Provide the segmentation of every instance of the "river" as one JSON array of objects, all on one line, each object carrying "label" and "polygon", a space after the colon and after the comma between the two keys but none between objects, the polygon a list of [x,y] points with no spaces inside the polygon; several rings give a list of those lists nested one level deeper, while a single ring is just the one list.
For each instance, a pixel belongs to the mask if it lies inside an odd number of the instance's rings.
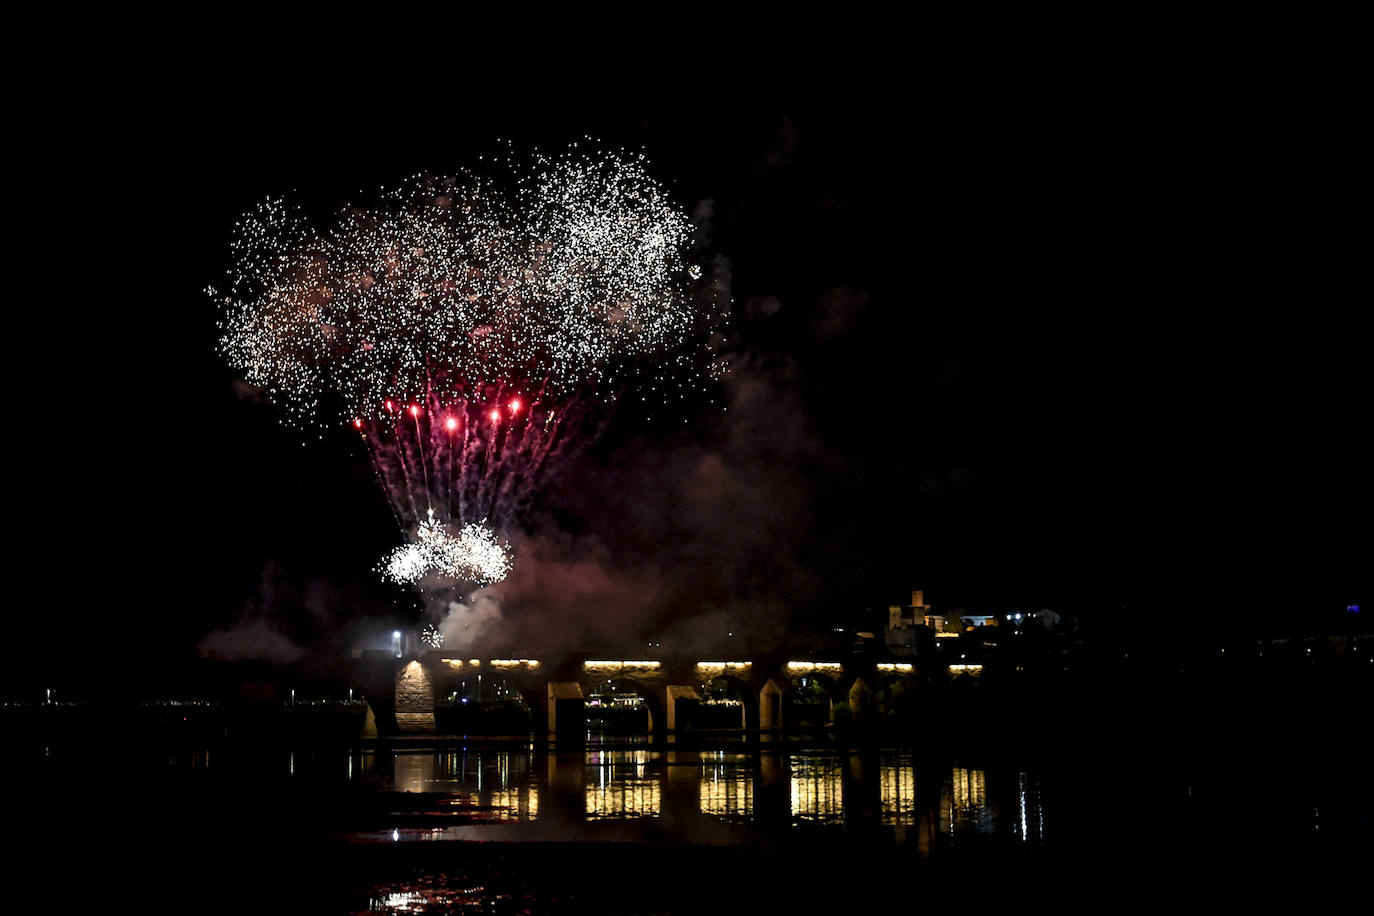
[{"label": "river", "polygon": [[1369,849],[1371,804],[1364,757],[1303,750],[1277,738],[1242,746],[1184,747],[1157,734],[966,752],[908,744],[772,742],[744,737],[681,744],[591,735],[585,745],[559,747],[529,739],[443,739],[407,741],[169,743],[105,733],[100,740],[11,745],[6,760],[10,838],[23,848],[11,857],[9,889],[18,911],[98,911],[123,900],[139,911],[345,913],[681,913],[874,911],[939,903],[970,905],[998,902],[1138,900],[1200,886],[1265,895],[1268,888],[1330,883]]}]

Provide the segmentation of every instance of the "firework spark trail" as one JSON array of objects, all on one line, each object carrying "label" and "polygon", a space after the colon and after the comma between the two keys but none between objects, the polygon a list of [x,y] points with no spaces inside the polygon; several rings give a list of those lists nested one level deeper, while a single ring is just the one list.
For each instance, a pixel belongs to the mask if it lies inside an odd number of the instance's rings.
[{"label": "firework spark trail", "polygon": [[418,462],[422,471],[427,502],[427,509],[432,515],[433,509],[433,501],[431,495],[428,468],[425,458],[423,443],[423,435],[420,428],[418,414],[418,407],[412,405],[410,412],[415,428],[416,445]]},{"label": "firework spark trail", "polygon": [[269,200],[240,220],[228,292],[211,292],[223,306],[221,348],[231,364],[284,408],[292,424],[350,422],[360,431],[410,552],[394,562],[464,569],[453,544],[476,545],[471,525],[508,526],[570,437],[586,432],[576,403],[584,397],[612,403],[624,369],[640,357],[676,350],[703,325],[703,300],[690,294],[702,271],[685,260],[691,225],[647,173],[642,157],[571,151],[556,158],[536,157],[530,170],[507,158],[493,167],[509,177],[414,178],[365,207],[348,207],[327,229],[313,229],[280,200]]},{"label": "firework spark trail", "polygon": [[393,426],[394,453],[396,457],[400,472],[400,478],[403,483],[402,493],[410,506],[410,517],[419,518],[419,512],[412,472],[408,466],[408,458],[414,458],[408,455],[402,444],[400,423],[398,419]]},{"label": "firework spark trail", "polygon": [[500,404],[504,390],[503,386],[498,388],[496,396],[497,407],[493,408],[488,417],[490,421],[484,463],[481,475],[477,483],[477,511],[485,517],[490,517],[492,508],[489,497],[492,485],[492,478],[500,460],[501,426]]},{"label": "firework spark trail", "polygon": [[402,531],[406,531],[406,526],[402,519],[401,512],[395,500],[389,496],[393,491],[394,484],[387,476],[388,463],[383,461],[379,456],[373,437],[361,432],[362,426],[361,420],[356,420],[354,426],[359,430],[368,453],[369,459],[379,486],[383,493],[388,495],[387,503],[397,525]]},{"label": "firework spark trail", "polygon": [[[414,539],[430,523],[464,526],[478,519],[490,524],[505,524],[525,507],[545,465],[567,441],[564,425],[578,399],[565,399],[553,416],[544,416],[543,405],[526,405],[522,399],[517,407],[503,390],[506,409],[470,402],[454,405],[404,406],[409,422],[396,410],[393,423],[355,421],[368,446],[375,470],[401,531]],[[424,577],[420,570],[467,568],[458,563],[434,561],[435,552],[418,549],[390,557],[387,577],[397,581],[407,580],[398,570],[408,568],[411,581]],[[460,426],[469,445],[465,446],[458,439]]]},{"label": "firework spark trail", "polygon": [[[472,443],[477,438],[472,435],[472,424],[465,421],[463,425],[464,441],[459,464],[460,469],[466,469],[472,459]],[[462,481],[455,478],[458,491],[458,497],[457,506],[460,518],[470,518],[465,477]]]}]

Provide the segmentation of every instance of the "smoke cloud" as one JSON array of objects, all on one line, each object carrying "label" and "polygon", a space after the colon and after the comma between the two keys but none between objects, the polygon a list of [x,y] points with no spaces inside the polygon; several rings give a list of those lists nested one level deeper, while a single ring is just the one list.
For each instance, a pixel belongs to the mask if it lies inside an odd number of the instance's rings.
[{"label": "smoke cloud", "polygon": [[684,651],[743,651],[776,644],[794,609],[812,599],[824,572],[806,554],[816,523],[811,511],[812,487],[824,461],[793,383],[796,370],[744,360],[727,379],[727,406],[712,422],[669,439],[636,438],[597,456],[583,456],[564,474],[551,502],[551,513],[525,533],[512,537],[516,566],[511,576],[459,600],[427,601],[445,637],[445,645],[497,652],[622,651],[657,643]]},{"label": "smoke cloud", "polygon": [[486,595],[478,595],[469,603],[449,602],[447,613],[437,625],[445,647],[460,650],[470,649],[482,642],[484,636],[497,632],[502,622],[501,610],[496,600]]},{"label": "smoke cloud", "polygon": [[199,655],[218,661],[236,662],[241,661],[264,661],[281,665],[291,664],[304,655],[305,650],[280,631],[274,623],[264,616],[237,620],[230,628],[212,631],[203,638],[198,647]]}]

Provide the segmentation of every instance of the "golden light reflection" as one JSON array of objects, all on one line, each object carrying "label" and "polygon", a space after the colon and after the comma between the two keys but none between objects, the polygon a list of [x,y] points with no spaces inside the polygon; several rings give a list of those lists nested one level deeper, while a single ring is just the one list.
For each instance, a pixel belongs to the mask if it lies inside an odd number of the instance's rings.
[{"label": "golden light reflection", "polygon": [[941,809],[942,831],[952,835],[958,832],[992,833],[992,813],[987,800],[985,771],[956,767],[951,770],[950,782],[943,793]]},{"label": "golden light reflection", "polygon": [[434,791],[436,756],[432,753],[398,753],[394,760],[394,782],[396,791],[420,793]]},{"label": "golden light reflection", "polygon": [[732,760],[728,760],[724,750],[702,753],[702,768],[699,786],[699,811],[704,814],[728,818],[751,818],[753,814],[753,778],[748,769],[740,767]]},{"label": "golden light reflection", "polygon": [[507,751],[473,754],[466,752],[451,751],[432,755],[433,773],[427,784],[427,790],[453,793],[447,804],[464,809],[477,805],[483,819],[498,821],[534,821],[538,815],[538,789],[530,783],[528,757]]},{"label": "golden light reflection", "polygon": [[916,803],[914,770],[910,764],[889,763],[882,765],[879,772],[882,821],[885,826],[910,825],[916,823]]},{"label": "golden light reflection", "polygon": [[791,813],[794,820],[798,819],[823,823],[839,823],[843,821],[843,776],[839,760],[803,754],[795,756],[792,761],[790,786],[791,792]]},{"label": "golden light reflection", "polygon": [[649,752],[640,750],[594,751],[587,753],[585,807],[587,819],[600,819],[655,818],[661,816],[662,800],[661,786],[657,774],[648,771]]},{"label": "golden light reflection", "polygon": [[894,671],[903,673],[912,671],[915,666],[911,663],[877,663],[875,667],[880,671],[886,671],[890,672]]},{"label": "golden light reflection", "polygon": [[843,664],[838,662],[806,662],[796,661],[787,663],[788,671],[799,672],[824,671],[825,672],[840,672],[843,668]]},{"label": "golden light reflection", "polygon": [[516,821],[536,821],[538,817],[538,793],[532,788],[512,787],[491,792],[491,805],[497,809],[497,818],[501,820]]},{"label": "golden light reflection", "polygon": [[656,780],[626,778],[602,783],[588,784],[586,791],[586,818],[591,819],[602,819],[655,818],[661,815],[661,788]]}]

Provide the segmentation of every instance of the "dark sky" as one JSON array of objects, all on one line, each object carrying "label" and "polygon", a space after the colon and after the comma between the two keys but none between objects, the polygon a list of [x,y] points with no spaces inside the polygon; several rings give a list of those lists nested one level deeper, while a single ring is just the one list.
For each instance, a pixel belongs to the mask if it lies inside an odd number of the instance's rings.
[{"label": "dark sky", "polygon": [[416,618],[416,598],[374,582],[369,567],[397,538],[381,496],[347,436],[301,445],[268,408],[238,399],[216,349],[215,309],[202,290],[223,276],[234,218],[263,197],[286,193],[325,211],[356,193],[422,170],[450,173],[502,139],[556,149],[583,136],[646,151],[654,172],[702,223],[732,282],[736,371],[720,395],[732,409],[689,408],[672,428],[621,420],[549,485],[548,503],[523,534],[525,580],[496,595],[510,634],[553,629],[566,641],[649,635],[846,618],[924,589],[937,608],[1051,607],[1080,615],[1313,621],[1368,595],[1369,536],[1367,282],[1357,260],[1356,148],[1340,59],[1293,72],[1162,66],[1148,56],[857,64],[796,53],[646,76],[613,65],[394,83],[301,67],[242,79],[219,60],[63,72],[13,111],[3,154],[10,198],[11,444],[16,548],[9,616],[26,639],[54,632],[158,656],[190,651],[208,632],[252,625],[297,644],[350,640],[382,620]]}]

